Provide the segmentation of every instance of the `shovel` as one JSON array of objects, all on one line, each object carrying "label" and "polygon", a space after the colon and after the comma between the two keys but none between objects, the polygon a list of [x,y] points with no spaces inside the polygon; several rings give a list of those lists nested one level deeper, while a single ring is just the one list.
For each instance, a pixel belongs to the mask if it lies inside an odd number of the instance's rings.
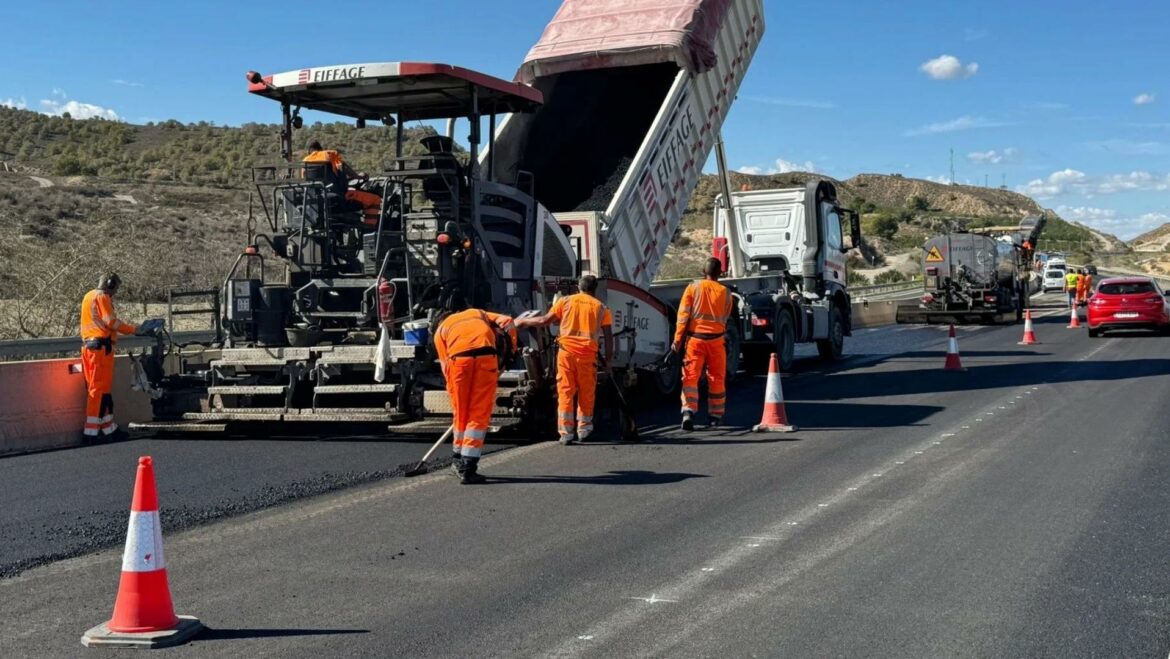
[{"label": "shovel", "polygon": [[430,448],[418,463],[404,472],[404,477],[412,477],[422,475],[427,473],[427,469],[426,462],[432,455],[453,433],[453,425],[451,425],[435,443]]},{"label": "shovel", "polygon": [[609,380],[613,386],[620,409],[619,422],[621,429],[621,437],[622,441],[634,442],[639,441],[639,434],[636,419],[632,408],[626,400],[621,386],[614,378],[610,377]]}]

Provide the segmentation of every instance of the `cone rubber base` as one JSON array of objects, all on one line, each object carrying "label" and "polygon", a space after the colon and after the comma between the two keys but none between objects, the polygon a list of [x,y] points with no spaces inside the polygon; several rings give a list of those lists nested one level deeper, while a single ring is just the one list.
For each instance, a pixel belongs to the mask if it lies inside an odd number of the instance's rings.
[{"label": "cone rubber base", "polygon": [[772,432],[787,433],[796,431],[797,427],[792,425],[770,424],[758,424],[753,427],[752,432]]},{"label": "cone rubber base", "polygon": [[87,631],[80,640],[83,646],[90,647],[102,647],[148,649],[169,647],[184,644],[205,628],[198,619],[190,616],[178,616],[179,622],[175,629],[138,633],[123,633],[110,631],[106,622]]},{"label": "cone rubber base", "polygon": [[1038,345],[1041,343],[1038,341],[1022,341],[1017,343],[1017,345]]}]

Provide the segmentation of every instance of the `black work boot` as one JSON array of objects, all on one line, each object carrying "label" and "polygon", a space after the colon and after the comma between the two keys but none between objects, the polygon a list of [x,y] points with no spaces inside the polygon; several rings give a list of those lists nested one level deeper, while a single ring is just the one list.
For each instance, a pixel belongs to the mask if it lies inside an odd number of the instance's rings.
[{"label": "black work boot", "polygon": [[479,458],[467,457],[462,457],[463,470],[461,484],[480,484],[485,483],[487,479],[483,476],[477,473],[477,469]]},{"label": "black work boot", "polygon": [[459,453],[455,453],[453,457],[452,470],[455,476],[461,479],[464,477],[466,468],[463,462],[463,458]]},{"label": "black work boot", "polygon": [[693,412],[687,411],[682,414],[681,428],[685,431],[693,431],[694,427],[693,416]]}]

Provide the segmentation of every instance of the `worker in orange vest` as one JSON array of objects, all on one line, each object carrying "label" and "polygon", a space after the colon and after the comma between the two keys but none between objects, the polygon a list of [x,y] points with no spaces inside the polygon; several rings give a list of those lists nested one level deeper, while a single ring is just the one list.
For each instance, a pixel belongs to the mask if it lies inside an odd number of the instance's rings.
[{"label": "worker in orange vest", "polygon": [[706,367],[708,386],[708,415],[710,427],[718,426],[725,412],[726,394],[725,384],[727,367],[724,335],[733,304],[729,290],[718,282],[723,267],[718,259],[709,258],[704,268],[705,279],[693,282],[685,290],[680,304],[672,350],[677,353],[685,350],[682,387],[682,429],[688,431],[694,428],[693,416],[698,412],[699,392],[699,380]]},{"label": "worker in orange vest", "polygon": [[1091,294],[1092,278],[1087,268],[1082,269],[1077,281],[1077,298],[1078,304],[1082,304],[1086,303],[1089,296]]},{"label": "worker in orange vest", "polygon": [[[303,163],[328,165],[323,170],[323,179],[329,191],[344,196],[345,200],[364,210],[381,210],[382,196],[373,193],[349,188],[349,179],[367,179],[366,175],[353,169],[342,157],[338,151],[324,149],[319,141],[313,140],[308,147],[309,153],[302,161]],[[305,171],[306,178],[314,178],[314,171]]]},{"label": "worker in orange vest", "polygon": [[508,353],[515,348],[517,338],[513,320],[510,316],[468,307],[462,295],[456,292],[451,294],[447,307],[452,312],[439,322],[434,341],[453,411],[454,469],[463,484],[479,484],[487,480],[477,470],[495,403],[501,350]]},{"label": "worker in orange vest", "polygon": [[592,433],[597,381],[597,363],[601,340],[604,336],[603,366],[609,370],[613,354],[612,313],[596,296],[598,281],[593,275],[584,275],[578,281],[578,293],[558,299],[546,315],[517,320],[517,327],[535,327],[559,324],[557,369],[558,415],[558,430],[561,443],[565,445],[586,440]]},{"label": "worker in orange vest", "polygon": [[98,287],[85,295],[81,304],[80,317],[82,346],[81,355],[83,372],[87,388],[86,415],[83,430],[83,441],[91,441],[101,435],[108,438],[124,436],[114,421],[112,391],[115,359],[113,355],[118,334],[128,335],[135,333],[137,329],[135,325],[123,322],[117,318],[112,300],[121,286],[121,278],[116,273],[106,273],[99,280]]}]

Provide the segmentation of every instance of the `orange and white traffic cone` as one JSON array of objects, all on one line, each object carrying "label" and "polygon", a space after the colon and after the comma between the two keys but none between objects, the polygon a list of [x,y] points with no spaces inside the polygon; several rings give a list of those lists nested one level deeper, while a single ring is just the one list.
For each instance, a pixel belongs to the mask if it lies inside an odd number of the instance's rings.
[{"label": "orange and white traffic cone", "polygon": [[167,647],[187,642],[204,627],[196,618],[175,615],[169,589],[163,549],[156,488],[151,456],[139,457],[126,543],[123,555],[121,578],[111,620],[87,631],[80,641],[86,646],[145,648]]},{"label": "orange and white traffic cone", "polygon": [[1030,309],[1026,309],[1025,312],[1025,316],[1024,335],[1022,341],[1018,342],[1018,345],[1033,345],[1041,343],[1037,339],[1033,327],[1032,317]]},{"label": "orange and white traffic cone", "polygon": [[965,371],[966,369],[962,366],[959,353],[955,329],[953,323],[949,329],[948,347],[944,366],[944,370],[953,371]]},{"label": "orange and white traffic cone", "polygon": [[761,423],[753,427],[753,432],[794,432],[797,428],[788,422],[782,388],[782,382],[777,355],[772,352],[766,387],[764,406]]},{"label": "orange and white traffic cone", "polygon": [[1076,303],[1071,307],[1070,323],[1066,328],[1073,329],[1079,329],[1081,326],[1079,320],[1079,316],[1078,309]]}]

